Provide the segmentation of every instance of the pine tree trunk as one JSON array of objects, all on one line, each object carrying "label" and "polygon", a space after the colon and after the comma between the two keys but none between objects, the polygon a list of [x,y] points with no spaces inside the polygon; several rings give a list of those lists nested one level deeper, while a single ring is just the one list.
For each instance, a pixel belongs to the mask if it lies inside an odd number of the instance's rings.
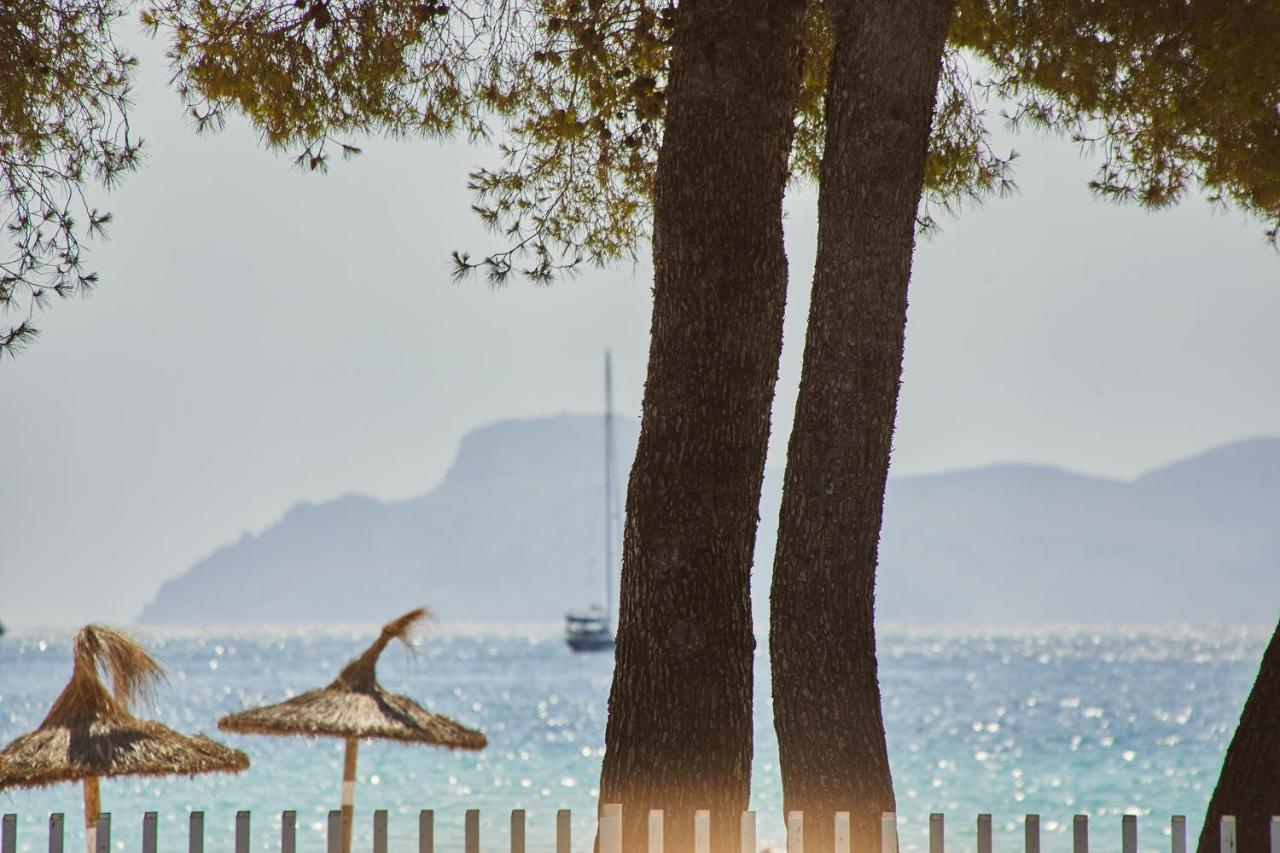
[{"label": "pine tree trunk", "polygon": [[779,742],[785,809],[804,811],[806,850],[832,850],[834,812],[850,811],[854,848],[878,850],[880,812],[895,810],[881,709],[874,631],[874,576],[902,361],[915,220],[921,191],[935,94],[952,0],[837,0],[828,4],[835,42],[826,101],[826,136],[820,183],[818,248],[801,383],[789,447],[771,596],[770,648],[775,722]]},{"label": "pine tree trunk", "polygon": [[1271,817],[1280,815],[1280,625],[1278,625],[1263,658],[1258,676],[1247,700],[1236,732],[1228,749],[1221,773],[1207,811],[1198,846],[1198,853],[1219,853],[1220,818],[1225,815],[1237,817],[1237,849],[1243,853],[1262,853],[1268,850]]},{"label": "pine tree trunk", "polygon": [[780,354],[787,274],[781,211],[800,70],[799,30],[803,0],[682,0],[677,10],[663,145],[659,157],[654,200],[654,283],[651,341],[640,438],[628,488],[616,664],[610,698],[600,803],[622,802],[625,850],[646,850],[648,810],[663,808],[667,851],[691,850],[694,810],[711,809],[713,850],[734,850],[751,783],[753,640],[749,584],[772,402]]}]

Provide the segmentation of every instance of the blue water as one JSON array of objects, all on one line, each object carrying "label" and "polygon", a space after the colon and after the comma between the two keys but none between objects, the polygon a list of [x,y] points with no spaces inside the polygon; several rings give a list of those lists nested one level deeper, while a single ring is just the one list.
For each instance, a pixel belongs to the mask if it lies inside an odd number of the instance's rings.
[{"label": "blue water", "polygon": [[[1167,849],[1168,816],[1186,813],[1193,838],[1269,634],[1268,628],[1179,628],[1105,629],[1047,627],[1019,629],[886,629],[881,636],[881,671],[903,851],[924,850],[929,813],[946,812],[952,849],[973,849],[973,822],[979,811],[994,813],[997,850],[1021,849],[1021,814],[1040,813],[1045,850],[1068,850],[1072,814],[1090,814],[1095,850],[1119,849],[1121,813],[1138,814],[1144,849]],[[460,753],[374,741],[360,746],[356,849],[370,849],[372,810],[389,810],[391,850],[413,849],[419,808],[435,810],[437,850],[461,850],[464,809],[480,808],[483,849],[505,850],[510,809],[526,809],[530,850],[552,850],[555,810],[574,809],[575,849],[589,850],[612,663],[610,655],[572,656],[554,627],[434,629],[414,654],[392,647],[378,670],[382,684],[488,733],[489,747],[480,753]],[[253,849],[278,849],[280,811],[297,810],[300,850],[321,852],[327,812],[339,802],[342,749],[340,741],[216,734],[213,721],[224,713],[286,697],[325,683],[374,636],[369,630],[236,629],[232,631],[138,632],[170,672],[150,715],[182,731],[203,731],[248,751],[254,766],[241,776],[106,780],[102,787],[103,809],[112,812],[115,848],[140,850],[141,814],[159,812],[161,850],[185,850],[187,817],[192,808],[205,811],[207,851],[230,850],[236,810],[253,810]],[[70,674],[69,632],[26,630],[0,639],[0,743],[36,727]],[[757,658],[756,749],[752,806],[759,814],[759,839],[776,848],[784,839],[776,748],[769,709],[766,649]],[[64,785],[42,790],[0,792],[0,811],[20,813],[19,850],[43,850],[49,812],[67,813],[68,850],[80,849],[80,788]]]}]

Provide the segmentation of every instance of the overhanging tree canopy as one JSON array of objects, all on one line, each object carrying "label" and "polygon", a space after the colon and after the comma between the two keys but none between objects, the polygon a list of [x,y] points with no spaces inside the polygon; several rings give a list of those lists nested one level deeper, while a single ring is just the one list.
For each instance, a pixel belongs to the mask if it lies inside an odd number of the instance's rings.
[{"label": "overhanging tree canopy", "polygon": [[83,267],[81,240],[100,233],[111,217],[92,204],[88,195],[93,182],[110,185],[139,164],[141,140],[131,132],[126,112],[134,59],[116,46],[114,29],[126,8],[116,0],[33,0],[29,2],[0,4],[0,213],[6,234],[0,246],[0,360],[30,344],[38,333],[33,316],[53,298],[86,293],[98,278]]},{"label": "overhanging tree canopy", "polygon": [[[524,259],[523,271],[541,281],[581,259],[599,263],[632,256],[649,231],[654,170],[662,134],[676,5],[626,0],[546,0],[524,6],[486,0],[422,3],[415,0],[277,3],[266,0],[158,0],[145,8],[143,21],[166,37],[175,80],[198,128],[220,127],[227,110],[239,111],[253,122],[269,147],[297,152],[299,166],[323,169],[333,151],[353,152],[350,140],[365,134],[441,136],[462,133],[498,141],[503,162],[472,174],[477,213],[503,236],[503,248],[476,261],[495,279],[505,278]],[[1008,162],[989,147],[976,87],[960,52],[947,51],[926,181],[927,199],[942,206],[1007,185]],[[823,96],[831,46],[829,27],[822,4],[812,4],[804,18],[802,87],[797,100],[792,172],[797,179],[816,178],[821,158]]]}]

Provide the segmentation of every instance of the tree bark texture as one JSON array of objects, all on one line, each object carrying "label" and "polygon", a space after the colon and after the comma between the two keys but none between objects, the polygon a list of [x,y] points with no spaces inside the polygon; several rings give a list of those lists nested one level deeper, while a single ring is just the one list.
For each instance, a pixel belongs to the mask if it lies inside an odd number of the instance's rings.
[{"label": "tree bark texture", "polygon": [[1258,676],[1247,700],[1237,729],[1228,749],[1218,782],[1207,811],[1198,846],[1198,853],[1219,853],[1220,820],[1223,815],[1236,816],[1237,848],[1242,853],[1263,853],[1271,849],[1269,839],[1271,817],[1280,814],[1280,625],[1278,625],[1263,658]]},{"label": "tree bark texture", "polygon": [[834,812],[850,811],[854,849],[880,850],[880,814],[895,808],[881,708],[874,630],[874,582],[883,505],[900,381],[915,223],[921,192],[938,77],[953,0],[835,0],[828,4],[835,39],[826,100],[826,139],[820,178],[818,245],[801,383],[789,446],[771,595],[770,647],[775,725],[779,742],[785,809],[804,811],[806,850],[832,850]]},{"label": "tree bark texture", "polygon": [[625,850],[647,850],[647,811],[663,808],[666,851],[691,850],[695,809],[711,809],[713,851],[735,850],[741,813],[748,803],[752,754],[753,638],[749,583],[773,396],[780,354],[787,275],[781,210],[799,82],[801,0],[681,0],[676,15],[663,144],[659,155],[654,198],[654,282],[651,339],[640,439],[628,486],[616,663],[610,697],[600,803],[622,802]]}]

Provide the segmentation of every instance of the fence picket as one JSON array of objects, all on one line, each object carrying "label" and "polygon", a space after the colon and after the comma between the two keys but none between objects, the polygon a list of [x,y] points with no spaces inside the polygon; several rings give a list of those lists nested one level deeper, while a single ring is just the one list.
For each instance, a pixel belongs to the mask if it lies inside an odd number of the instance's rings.
[{"label": "fence picket", "polygon": [[992,853],[992,816],[989,814],[979,814],[977,821],[977,845],[978,853]]},{"label": "fence picket", "polygon": [[1280,816],[1273,816],[1270,823],[1270,853],[1280,853]]},{"label": "fence picket", "polygon": [[327,853],[342,853],[342,819],[340,810],[330,810],[328,814],[327,824],[326,847]]},{"label": "fence picket", "polygon": [[419,818],[419,853],[434,853],[434,816],[433,811],[424,809],[420,811]]},{"label": "fence picket", "polygon": [[622,805],[616,803],[602,804],[598,822],[599,844],[600,853],[622,853]]},{"label": "fence picket", "polygon": [[1137,853],[1138,849],[1137,832],[1137,816],[1133,815],[1124,815],[1122,819],[1122,849],[1123,853]]},{"label": "fence picket", "polygon": [[246,810],[242,810],[237,812],[235,820],[235,853],[249,853],[250,845],[250,812]]},{"label": "fence picket", "polygon": [[464,837],[464,853],[479,853],[480,848],[479,815],[479,809],[468,809],[465,814]]},{"label": "fence picket", "polygon": [[95,847],[96,853],[110,853],[111,847],[111,817],[110,813],[99,813],[96,820],[95,827]]},{"label": "fence picket", "polygon": [[64,817],[63,813],[52,813],[49,819],[49,830],[48,849],[49,853],[63,853],[64,837]]},{"label": "fence picket", "polygon": [[649,811],[648,820],[648,853],[663,853],[664,841],[663,810],[654,809]]},{"label": "fence picket", "polygon": [[834,853],[850,853],[850,813],[846,811],[838,811],[834,817]]},{"label": "fence picket", "polygon": [[897,853],[898,849],[897,826],[896,814],[892,812],[883,812],[881,818],[881,853]]},{"label": "fence picket", "polygon": [[188,847],[189,853],[203,853],[204,845],[204,816],[202,811],[194,811],[190,814],[189,821],[189,838]]},{"label": "fence picket", "polygon": [[379,809],[374,811],[373,822],[373,853],[387,853],[387,828],[388,814],[385,809]]},{"label": "fence picket", "polygon": [[756,813],[752,811],[744,811],[740,817],[740,853],[757,853],[756,842]]},{"label": "fence picket", "polygon": [[571,811],[567,809],[562,809],[557,812],[556,829],[556,853],[570,853],[571,849]]},{"label": "fence picket", "polygon": [[[599,816],[599,853],[621,853],[622,805],[603,804]],[[834,813],[834,853],[852,853],[851,813],[843,811]],[[102,812],[90,827],[94,853],[111,853],[111,813]],[[522,809],[511,810],[510,853],[527,853],[527,812]],[[756,853],[757,813],[746,810],[740,814],[739,853]],[[663,853],[665,846],[664,811],[655,808],[648,815],[648,853]],[[711,846],[710,811],[697,809],[694,816],[694,853],[709,853]],[[281,813],[280,853],[297,853],[297,812],[288,810]],[[787,813],[787,853],[804,853],[803,812],[795,811]],[[897,853],[899,843],[896,813],[886,812],[881,815],[881,853]],[[563,808],[556,813],[555,853],[571,853],[571,811]],[[424,809],[419,812],[418,853],[434,853],[434,811]],[[241,809],[235,816],[235,853],[249,853],[251,846],[251,812]],[[158,853],[158,813],[149,810],[143,816],[141,853]],[[945,814],[929,814],[928,853],[945,853]],[[1238,853],[1237,817],[1228,815],[1220,819],[1220,853]],[[188,853],[204,853],[204,812],[192,811],[189,817]],[[388,811],[376,810],[373,816],[373,853],[388,853]],[[1027,814],[1024,821],[1025,853],[1041,853],[1041,815]],[[1172,815],[1170,822],[1171,853],[1188,853],[1187,824],[1185,815]],[[63,813],[49,814],[48,852],[63,853],[65,842],[65,822]],[[993,853],[993,815],[984,812],[977,817],[977,853]],[[1139,853],[1138,815],[1122,816],[1122,853]],[[17,814],[5,814],[0,832],[0,853],[17,853]],[[1089,818],[1082,814],[1073,817],[1072,853],[1089,853]],[[465,812],[465,853],[479,853],[479,809]],[[333,853],[341,852],[341,811],[329,811],[326,851]],[[1280,815],[1269,821],[1269,853],[1280,853]]]},{"label": "fence picket", "polygon": [[157,813],[153,811],[144,812],[142,835],[142,847],[143,853],[157,853]]},{"label": "fence picket", "polygon": [[296,853],[296,811],[290,810],[284,810],[281,816],[281,853]]},{"label": "fence picket", "polygon": [[787,853],[803,853],[803,813],[799,811],[791,811],[787,817]]},{"label": "fence picket", "polygon": [[1222,816],[1220,822],[1220,849],[1221,853],[1236,853],[1237,848],[1236,827],[1236,818],[1233,816]]},{"label": "fence picket", "polygon": [[710,810],[696,810],[694,817],[694,853],[710,853]]},{"label": "fence picket", "polygon": [[511,811],[510,826],[510,847],[511,853],[525,853],[526,841],[525,837],[526,819],[526,812],[522,809],[516,809]]},{"label": "fence picket", "polygon": [[1088,815],[1075,815],[1073,821],[1073,853],[1088,853],[1089,849],[1089,840]]}]

